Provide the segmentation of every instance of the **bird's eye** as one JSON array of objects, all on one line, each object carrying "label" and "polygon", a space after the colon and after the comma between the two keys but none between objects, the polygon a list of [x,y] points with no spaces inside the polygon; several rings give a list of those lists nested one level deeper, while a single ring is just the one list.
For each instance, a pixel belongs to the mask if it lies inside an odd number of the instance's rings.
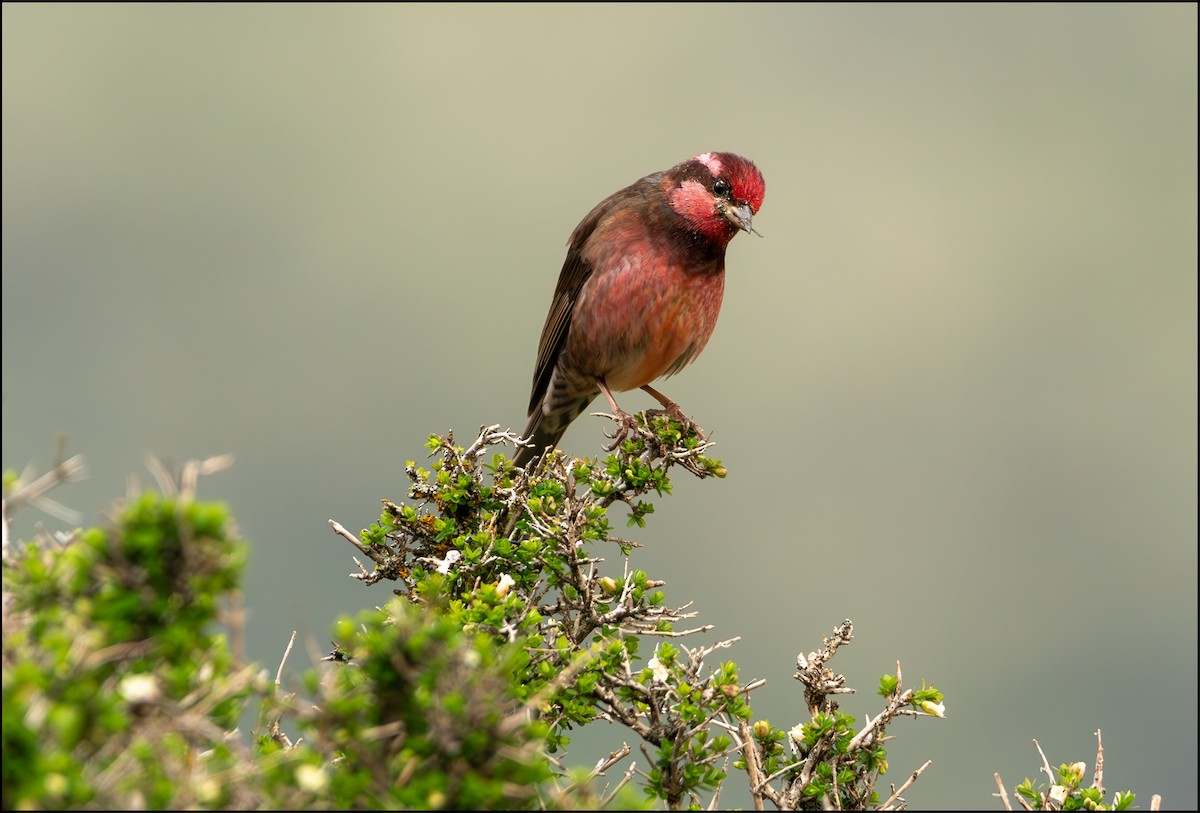
[{"label": "bird's eye", "polygon": [[719,196],[726,196],[731,190],[729,183],[722,179],[718,179],[713,186],[713,192]]}]

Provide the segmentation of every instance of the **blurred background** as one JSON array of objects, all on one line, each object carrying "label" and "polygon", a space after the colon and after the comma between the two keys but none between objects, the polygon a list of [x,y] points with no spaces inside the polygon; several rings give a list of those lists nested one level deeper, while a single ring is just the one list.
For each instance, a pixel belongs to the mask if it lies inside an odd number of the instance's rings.
[{"label": "blurred background", "polygon": [[[636,562],[726,639],[745,679],[769,680],[752,698],[756,715],[788,728],[805,715],[794,659],[849,616],[857,638],[833,663],[861,693],[843,706],[856,717],[877,707],[876,680],[901,660],[907,684],[928,680],[946,693],[947,720],[899,720],[889,757],[896,784],[929,757],[934,763],[907,795],[915,808],[995,807],[993,771],[1011,786],[1038,773],[1037,737],[1054,765],[1095,759],[1095,729],[1103,730],[1108,788],[1163,794],[1166,807],[1196,807],[1197,639],[1197,62],[1196,5],[992,6],[625,5],[615,6],[83,6],[3,5],[3,466],[47,470],[58,433],[87,458],[92,477],[53,494],[94,523],[154,454],[175,462],[233,452],[234,468],[201,481],[200,497],[228,502],[253,550],[247,581],[250,657],[274,670],[292,632],[326,650],[334,617],[384,603],[390,588],[351,581],[353,551],[327,528],[331,517],[355,531],[378,518],[380,498],[406,499],[405,460],[424,460],[426,435],[451,429],[466,443],[482,423],[523,427],[538,336],[572,229],[597,201],[630,182],[706,150],[734,150],[755,160],[768,181],[756,237],[740,236],[730,245],[723,317],[702,358],[661,388],[711,432],[730,477],[701,483],[681,473],[639,539]],[[598,454],[606,422],[581,417],[563,441],[573,454]],[[603,729],[579,749],[579,765],[623,731]],[[26,510],[14,530],[66,525]],[[294,677],[312,664],[299,648],[288,663]],[[653,406],[647,395],[629,393],[624,408]],[[734,780],[723,802],[747,805]]]}]

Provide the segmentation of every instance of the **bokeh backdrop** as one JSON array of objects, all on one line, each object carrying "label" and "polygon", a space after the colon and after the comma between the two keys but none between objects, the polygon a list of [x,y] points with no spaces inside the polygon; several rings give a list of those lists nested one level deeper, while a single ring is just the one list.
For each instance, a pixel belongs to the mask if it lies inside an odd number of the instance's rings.
[{"label": "bokeh backdrop", "polygon": [[[794,656],[850,616],[858,637],[834,662],[863,693],[845,704],[856,716],[876,707],[875,680],[901,660],[907,682],[932,681],[947,694],[947,720],[899,721],[890,759],[897,782],[929,757],[934,763],[907,796],[917,808],[995,807],[993,771],[1011,785],[1038,774],[1037,737],[1053,763],[1094,759],[1096,728],[1104,733],[1107,785],[1183,808],[1197,805],[1197,300],[1197,18],[1196,5],[727,5],[3,5],[3,465],[47,469],[58,433],[88,459],[91,477],[54,495],[95,523],[151,453],[175,461],[233,452],[236,465],[202,482],[200,496],[229,503],[253,549],[247,584],[250,656],[273,670],[293,629],[319,650],[336,616],[384,603],[389,588],[350,581],[352,550],[328,530],[329,517],[357,530],[377,518],[380,498],[406,499],[405,459],[423,459],[426,435],[451,429],[467,441],[482,423],[522,427],[538,337],[571,229],[598,200],[635,179],[707,150],[735,150],[757,161],[768,182],[755,236],[731,244],[723,317],[702,359],[662,387],[710,431],[730,475],[724,482],[680,479],[643,532],[636,562],[730,638],[744,677],[769,680],[754,697],[755,714],[788,727],[804,715]],[[563,440],[571,453],[597,454],[606,423],[582,417]],[[29,511],[16,516],[16,531],[65,525]],[[298,651],[289,662],[293,678],[311,662]],[[653,405],[635,392],[625,408]]]}]

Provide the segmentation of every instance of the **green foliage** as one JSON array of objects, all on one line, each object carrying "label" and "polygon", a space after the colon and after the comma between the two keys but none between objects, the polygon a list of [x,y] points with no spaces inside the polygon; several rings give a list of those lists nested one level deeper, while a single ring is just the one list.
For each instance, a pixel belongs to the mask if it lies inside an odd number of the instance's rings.
[{"label": "green foliage", "polygon": [[[762,719],[754,723],[746,738],[753,746],[742,750],[745,757],[737,766],[748,770],[753,784],[755,776],[780,777],[776,783],[765,783],[761,796],[783,810],[815,805],[847,809],[862,809],[903,803],[900,794],[907,784],[882,801],[876,787],[889,767],[884,742],[890,739],[886,727],[897,716],[944,716],[944,706],[932,711],[922,705],[943,697],[935,688],[923,685],[921,690],[903,690],[901,675],[883,675],[878,692],[887,702],[883,710],[861,722],[841,709],[834,698],[854,692],[845,685],[845,679],[825,666],[839,648],[853,641],[853,624],[847,619],[825,638],[821,650],[798,655],[796,679],[803,683],[811,719],[784,732]],[[928,766],[928,762],[916,771],[917,776]]]},{"label": "green foliage", "polygon": [[[396,595],[383,606],[334,623],[335,649],[290,692],[270,682],[262,668],[238,662],[219,626],[240,634],[240,614],[223,611],[238,589],[247,552],[224,506],[194,500],[194,475],[132,499],[108,526],[11,544],[4,557],[3,801],[6,808],[125,807],[189,808],[558,809],[705,806],[728,785],[731,770],[743,772],[757,804],[792,809],[833,805],[842,809],[904,805],[900,795],[927,764],[884,800],[876,786],[888,769],[888,727],[896,717],[944,717],[943,694],[931,685],[905,690],[899,671],[878,681],[883,707],[859,721],[835,702],[853,691],[826,664],[854,636],[847,620],[816,651],[798,655],[796,677],[804,687],[805,719],[784,730],[753,717],[749,698],[765,681],[744,682],[735,663],[711,657],[737,639],[690,646],[686,642],[710,628],[688,624],[696,612],[668,605],[662,582],[632,564],[635,542],[613,536],[608,512],[616,501],[627,505],[629,525],[644,526],[655,510],[645,497],[672,493],[671,469],[678,466],[702,478],[726,475],[695,428],[661,415],[642,416],[616,453],[601,459],[573,459],[555,451],[522,471],[493,449],[514,439],[491,426],[464,450],[450,436],[429,438],[430,464],[407,463],[410,505],[385,500],[379,520],[355,536],[333,522],[334,530],[375,566],[355,574],[365,587],[391,581]],[[639,741],[644,761],[619,768],[635,751],[627,744],[590,771],[564,767],[573,729],[599,721],[620,725]],[[1063,766],[1058,778],[1068,805],[1100,806],[1102,791],[1070,785],[1076,766]],[[1057,798],[1026,783],[1017,792],[1048,810]],[[5,476],[6,507],[20,504],[21,478]],[[247,740],[235,725],[257,709],[258,723]],[[1112,806],[1125,808],[1133,795],[1116,794]],[[600,785],[617,769],[623,778]]]},{"label": "green foliage", "polygon": [[[507,603],[495,589],[481,591],[469,610],[429,612],[402,599],[336,628],[349,647],[330,659],[346,665],[309,681],[319,703],[274,695],[260,668],[236,664],[217,625],[220,605],[240,584],[247,548],[236,536],[224,505],[196,502],[190,494],[163,495],[147,491],[117,512],[111,526],[15,543],[4,559],[3,803],[6,809],[91,807],[216,808],[238,807],[515,808],[542,806],[538,794],[552,774],[542,749],[547,729],[523,708],[512,676],[529,663],[528,649],[482,631],[482,625],[503,617]],[[251,698],[261,702],[263,724],[252,744],[233,733]],[[293,744],[279,725],[286,712],[305,733],[308,741]]]},{"label": "green foliage", "polygon": [[650,764],[640,778],[646,799],[671,806],[700,805],[726,781],[730,764],[749,773],[756,795],[786,809],[835,799],[846,808],[879,802],[873,785],[887,769],[884,725],[897,715],[943,716],[942,695],[933,686],[901,692],[898,677],[882,681],[889,704],[859,736],[854,717],[838,710],[825,689],[831,674],[822,665],[850,635],[848,621],[832,649],[808,657],[818,672],[805,677],[813,720],[784,734],[759,721],[751,733],[749,695],[761,682],[742,684],[735,663],[706,664],[710,655],[734,641],[689,649],[680,640],[700,630],[677,632],[680,623],[694,614],[668,607],[659,581],[631,565],[632,542],[613,537],[607,511],[618,500],[627,505],[630,523],[643,527],[655,508],[644,497],[671,494],[670,470],[677,465],[700,477],[725,476],[720,463],[704,456],[707,445],[694,428],[662,415],[642,417],[616,453],[599,460],[569,458],[556,451],[522,471],[488,450],[512,438],[495,427],[484,428],[469,449],[456,446],[450,436],[429,438],[430,465],[407,464],[412,506],[385,501],[380,520],[351,541],[377,566],[356,576],[367,585],[386,579],[399,583],[397,592],[464,629],[523,646],[529,658],[515,673],[516,697],[535,709],[545,726],[545,752],[559,755],[570,745],[569,730],[598,719],[620,722],[641,739]]},{"label": "green foliage", "polygon": [[[605,460],[574,460],[555,452],[527,470],[515,469],[503,454],[484,455],[506,436],[489,429],[467,450],[449,438],[430,438],[431,465],[407,464],[413,506],[386,502],[378,522],[349,540],[376,565],[358,576],[365,585],[393,580],[399,595],[384,607],[335,623],[336,646],[325,669],[305,676],[306,694],[274,692],[260,668],[238,664],[217,629],[223,600],[238,588],[246,552],[223,505],[199,502],[178,486],[136,497],[108,527],[76,532],[63,542],[46,537],[15,545],[5,561],[4,716],[5,806],[496,808],[698,805],[726,781],[731,757],[748,751],[749,693],[763,682],[743,684],[734,662],[706,663],[733,640],[692,648],[681,640],[701,630],[676,630],[695,613],[668,607],[661,582],[628,562],[635,543],[612,536],[607,510],[618,500],[628,505],[631,524],[644,524],[655,507],[642,498],[672,493],[668,470],[678,465],[702,477],[725,475],[692,426],[643,415],[633,436]],[[566,753],[572,729],[600,719],[621,724],[642,741],[649,763],[608,792],[596,788],[597,772],[565,773],[551,757]],[[842,753],[848,717],[838,714],[809,723],[809,746],[835,735]],[[784,736],[756,724],[755,736],[771,769],[783,760]],[[833,771],[817,761],[803,783],[803,798],[826,795]],[[230,734],[253,699],[261,705],[252,743]],[[627,747],[603,767],[610,770],[631,753]],[[631,778],[641,784],[641,801],[626,784]]]},{"label": "green foliage", "polygon": [[749,716],[733,666],[705,673],[702,655],[675,656],[670,644],[662,642],[649,664],[671,663],[666,677],[642,664],[641,639],[645,636],[671,636],[678,621],[691,615],[666,607],[660,582],[629,566],[606,575],[601,545],[622,558],[632,552],[632,542],[612,538],[607,509],[618,500],[630,507],[630,523],[644,525],[654,506],[640,499],[650,492],[670,494],[669,468],[678,464],[702,477],[725,473],[718,463],[705,457],[695,429],[664,418],[642,419],[637,432],[606,460],[570,459],[556,451],[526,470],[516,469],[502,454],[487,456],[488,448],[510,437],[490,427],[467,450],[455,445],[452,437],[432,437],[427,445],[434,458],[430,466],[406,465],[416,506],[385,501],[380,520],[360,534],[355,545],[375,562],[375,571],[358,574],[365,585],[385,579],[399,582],[399,593],[462,630],[491,636],[496,644],[518,643],[526,657],[514,674],[515,697],[542,720],[545,752],[557,755],[569,746],[571,728],[600,719],[622,721],[660,754],[645,783],[649,793],[674,804],[716,787],[726,774],[716,765],[726,757],[730,741],[707,730],[718,719]]},{"label": "green foliage", "polygon": [[[12,547],[5,559],[3,723],[4,806],[126,806],[134,797],[151,806],[218,805],[229,800],[221,784],[204,780],[231,765],[233,755],[220,736],[234,727],[252,685],[247,674],[231,674],[233,660],[223,635],[213,630],[218,597],[238,587],[247,548],[232,535],[225,507],[147,493],[133,500],[109,527],[77,532],[61,541],[50,537]],[[205,755],[192,766],[184,764],[204,747]]]},{"label": "green foliage", "polygon": [[1025,807],[1035,810],[1127,810],[1132,808],[1136,798],[1132,792],[1115,792],[1110,802],[1105,802],[1105,789],[1103,785],[1103,746],[1099,743],[1101,733],[1097,730],[1098,748],[1094,778],[1090,785],[1086,784],[1087,766],[1085,762],[1062,763],[1053,771],[1043,755],[1043,771],[1052,781],[1048,785],[1026,777],[1023,782],[1015,787],[1015,791],[1024,801]]},{"label": "green foliage", "polygon": [[[484,632],[466,630],[451,612],[431,613],[397,598],[382,610],[363,612],[357,620],[343,619],[335,627],[339,638],[354,642],[345,653],[349,666],[330,673],[320,687],[318,702],[296,708],[307,743],[290,749],[289,754],[333,756],[338,766],[334,772],[340,787],[354,791],[340,802],[375,808],[519,809],[536,806],[538,785],[551,777],[550,767],[540,748],[546,728],[526,714],[511,676],[525,667],[529,657],[523,647],[500,643]],[[292,798],[296,806],[321,804],[328,798],[315,793],[311,799]]]}]

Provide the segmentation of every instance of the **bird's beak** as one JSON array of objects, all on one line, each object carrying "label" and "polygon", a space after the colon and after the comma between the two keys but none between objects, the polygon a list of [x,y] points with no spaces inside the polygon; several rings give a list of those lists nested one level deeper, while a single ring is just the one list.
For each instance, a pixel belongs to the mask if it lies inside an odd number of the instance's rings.
[{"label": "bird's beak", "polygon": [[724,206],[720,209],[723,216],[738,228],[749,233],[753,233],[752,222],[753,212],[748,204],[743,204],[735,208],[731,206]]}]

